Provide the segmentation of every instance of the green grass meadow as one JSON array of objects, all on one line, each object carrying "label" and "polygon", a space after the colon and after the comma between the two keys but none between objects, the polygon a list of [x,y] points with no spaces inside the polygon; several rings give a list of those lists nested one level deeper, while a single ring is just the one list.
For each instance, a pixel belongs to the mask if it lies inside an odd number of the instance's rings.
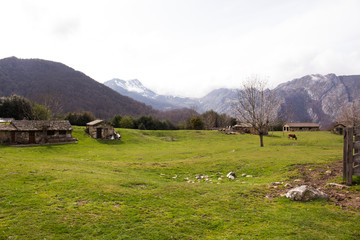
[{"label": "green grass meadow", "polygon": [[[72,144],[19,147],[0,146],[0,239],[360,239],[360,213],[353,211],[346,211],[323,200],[308,202],[294,202],[282,196],[271,199],[265,197],[270,190],[268,186],[271,182],[278,181],[292,182],[296,178],[301,178],[294,165],[299,164],[335,162],[342,158],[342,137],[325,132],[307,132],[297,133],[298,141],[290,140],[280,132],[264,137],[265,147],[259,148],[259,137],[251,135],[228,135],[215,131],[147,131],[118,129],[123,138],[119,141],[100,141],[89,138],[81,127],[76,127],[72,135],[80,140],[77,144]],[[225,175],[231,171],[237,172],[236,180],[228,180]],[[208,176],[208,180],[195,178],[196,173]],[[243,172],[254,177],[242,177]],[[358,185],[349,190],[359,190]]]}]

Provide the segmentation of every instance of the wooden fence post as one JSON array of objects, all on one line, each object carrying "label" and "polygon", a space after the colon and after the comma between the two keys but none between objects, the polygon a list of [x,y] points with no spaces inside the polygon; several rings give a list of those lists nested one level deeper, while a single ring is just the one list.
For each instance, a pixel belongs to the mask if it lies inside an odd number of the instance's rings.
[{"label": "wooden fence post", "polygon": [[348,132],[347,128],[344,129],[343,146],[343,182],[345,182],[347,178],[347,159],[348,153],[347,155],[348,149],[348,144],[347,140]]},{"label": "wooden fence post", "polygon": [[348,146],[347,153],[346,173],[346,185],[352,185],[353,166],[353,154],[354,142],[354,129],[352,128],[348,128],[347,137]]}]

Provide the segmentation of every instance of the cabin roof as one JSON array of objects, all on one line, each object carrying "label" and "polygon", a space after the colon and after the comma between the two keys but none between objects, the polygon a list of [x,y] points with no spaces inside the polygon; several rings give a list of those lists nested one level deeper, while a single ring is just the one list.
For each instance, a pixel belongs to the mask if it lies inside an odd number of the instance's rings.
[{"label": "cabin roof", "polygon": [[72,127],[69,121],[65,120],[59,121],[53,121],[33,120],[13,120],[11,123],[12,126],[16,128],[16,130],[21,131],[30,131],[45,130],[43,129],[50,130],[67,130],[71,131]]},{"label": "cabin roof", "polygon": [[15,131],[17,130],[13,125],[9,124],[0,124],[0,131]]},{"label": "cabin roof", "polygon": [[302,127],[315,128],[319,128],[319,124],[315,123],[304,123],[298,122],[300,123],[287,123],[283,126],[296,127]]},{"label": "cabin roof", "polygon": [[91,126],[93,126],[103,122],[105,120],[98,119],[93,121],[92,121],[86,124],[86,125]]},{"label": "cabin roof", "polygon": [[250,128],[253,126],[249,123],[239,123],[233,126],[235,128]]},{"label": "cabin roof", "polygon": [[344,127],[348,127],[346,125],[341,123],[338,123],[333,126],[334,128],[337,127],[341,126]]}]

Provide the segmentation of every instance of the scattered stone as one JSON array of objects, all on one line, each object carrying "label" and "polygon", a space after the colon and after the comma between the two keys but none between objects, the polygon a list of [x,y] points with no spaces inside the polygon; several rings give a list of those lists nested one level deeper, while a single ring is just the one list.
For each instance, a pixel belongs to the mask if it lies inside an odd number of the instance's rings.
[{"label": "scattered stone", "polygon": [[299,179],[295,179],[294,182],[301,182],[301,180]]},{"label": "scattered stone", "polygon": [[332,171],[330,170],[328,170],[324,173],[329,176],[330,175],[332,174]]},{"label": "scattered stone", "polygon": [[183,180],[189,181],[189,178],[187,177]]},{"label": "scattered stone", "polygon": [[246,177],[246,174],[244,173],[243,172],[242,177]]},{"label": "scattered stone", "polygon": [[287,188],[291,188],[293,186],[289,183],[286,183],[284,186]]},{"label": "scattered stone", "polygon": [[235,180],[235,172],[232,172],[232,171],[228,173],[227,176],[228,178],[233,180],[234,178]]},{"label": "scattered stone", "polygon": [[197,179],[201,179],[201,176],[198,174],[196,174],[195,177]]},{"label": "scattered stone", "polygon": [[334,183],[329,183],[327,184],[326,185],[326,186],[333,187],[339,189],[346,189],[350,187],[345,185]]},{"label": "scattered stone", "polygon": [[218,180],[222,180],[221,176],[220,178],[219,176]]},{"label": "scattered stone", "polygon": [[314,188],[307,185],[302,185],[302,186],[295,188],[292,189],[286,193],[286,197],[292,199],[290,200],[299,201],[307,201],[312,200],[318,198],[324,199],[328,199],[329,198],[328,195]]},{"label": "scattered stone", "polygon": [[234,150],[231,152],[235,152],[235,148]]},{"label": "scattered stone", "polygon": [[177,178],[177,175],[176,174],[175,176],[171,178],[175,179]]},{"label": "scattered stone", "polygon": [[250,175],[246,175],[247,178],[252,178],[254,176]]},{"label": "scattered stone", "polygon": [[272,185],[276,185],[274,186],[278,185],[282,185],[284,183],[282,182],[272,182]]},{"label": "scattered stone", "polygon": [[218,175],[218,176],[222,174],[219,172],[215,174]]}]

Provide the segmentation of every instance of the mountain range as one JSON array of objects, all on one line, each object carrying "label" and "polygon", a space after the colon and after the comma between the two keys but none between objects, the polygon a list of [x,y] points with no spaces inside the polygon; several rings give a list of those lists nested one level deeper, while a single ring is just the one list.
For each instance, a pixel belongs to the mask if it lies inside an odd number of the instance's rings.
[{"label": "mountain range", "polygon": [[[183,121],[196,114],[211,110],[233,116],[231,103],[236,101],[239,89],[229,89],[225,88],[215,89],[202,98],[186,98],[161,95],[145,87],[140,81],[135,79],[127,81],[119,79],[114,79],[101,84],[83,73],[75,70],[61,63],[38,59],[19,59],[15,57],[0,59],[0,97],[15,94],[28,98],[39,103],[43,103],[49,97],[61,104],[61,113],[80,111],[91,111],[99,118],[109,119],[117,114],[134,116],[149,115],[162,119],[168,119],[175,123]],[[296,122],[318,122],[324,129],[335,121],[343,108],[355,101],[360,101],[360,75],[340,76],[333,74],[322,75],[318,74],[312,74],[280,84],[272,90],[280,99],[282,103],[278,111],[285,121]]]},{"label": "mountain range", "polygon": [[186,120],[188,114],[193,114],[193,111],[188,109],[182,109],[166,112],[157,110],[146,104],[123,95],[98,82],[81,72],[75,70],[61,63],[38,59],[19,59],[15,57],[0,59],[0,97],[7,97],[14,94],[22,96],[42,104],[45,101],[49,102],[49,96],[52,102],[57,101],[61,106],[61,113],[80,111],[91,111],[98,118],[108,119],[117,114],[126,115],[137,117],[143,115],[150,115],[162,119],[168,119],[176,123],[180,121]]},{"label": "mountain range", "polygon": [[[300,122],[317,122],[324,128],[328,127],[334,122],[344,108],[352,102],[360,100],[359,91],[360,93],[360,75],[344,76],[338,76],[334,74],[321,75],[319,74],[312,74],[279,85],[273,90],[280,99],[282,103],[278,111],[280,115],[285,116],[285,121]],[[215,89],[205,96],[201,98],[185,98],[162,95],[158,94],[142,85],[140,81],[136,79],[127,81],[118,79],[113,79],[104,83],[107,86],[122,94],[150,105],[159,110],[182,108],[192,108],[201,113],[209,110],[213,110],[219,113],[225,113],[229,115],[233,115],[231,103],[236,103],[239,89],[229,89],[225,88]]]}]

